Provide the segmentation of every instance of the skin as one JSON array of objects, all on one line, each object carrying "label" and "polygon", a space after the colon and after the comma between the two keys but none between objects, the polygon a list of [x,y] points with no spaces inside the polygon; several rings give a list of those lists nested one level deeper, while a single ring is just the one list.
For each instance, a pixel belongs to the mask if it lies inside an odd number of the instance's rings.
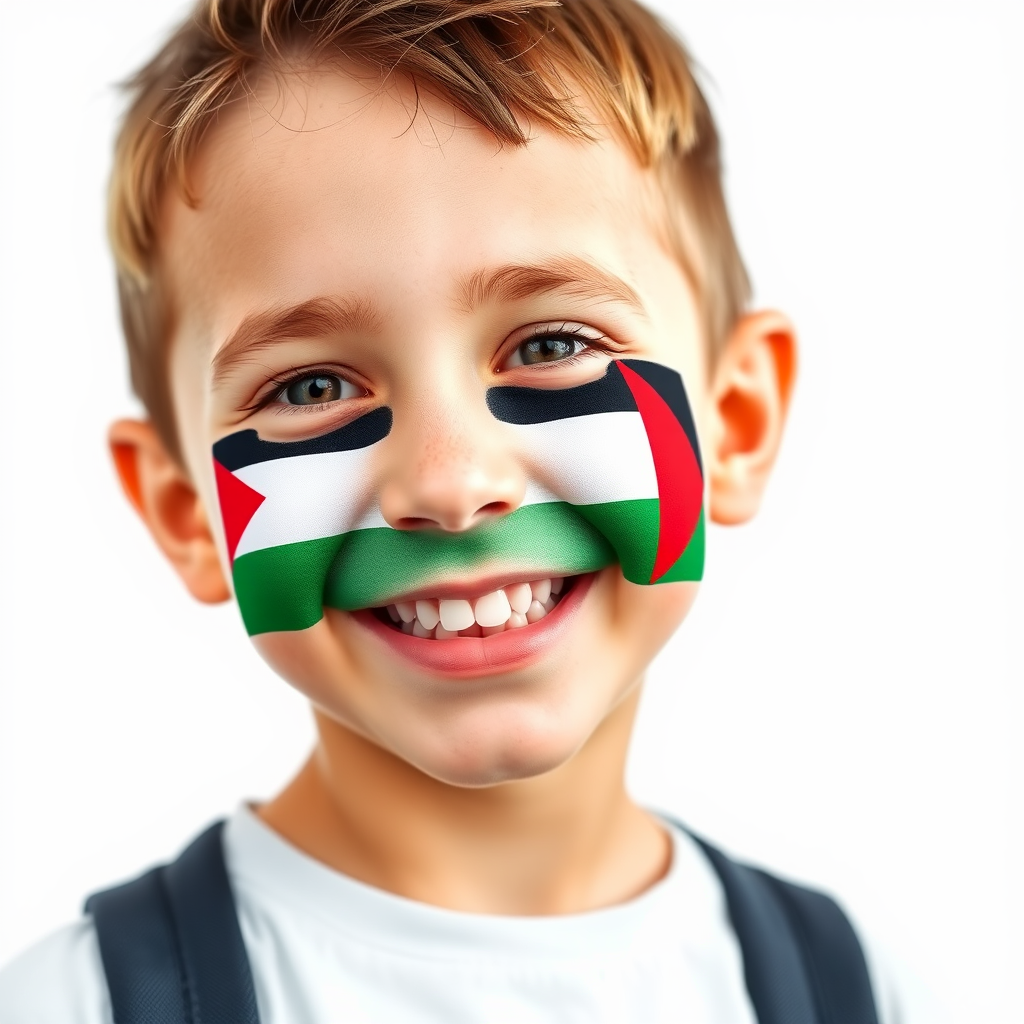
[{"label": "skin", "polygon": [[[791,324],[777,312],[744,316],[713,366],[707,362],[697,296],[657,227],[664,208],[653,179],[614,138],[579,143],[536,127],[526,148],[507,149],[449,105],[424,94],[414,117],[409,87],[397,81],[382,93],[340,71],[261,83],[256,100],[226,110],[193,163],[194,209],[172,192],[164,204],[159,262],[175,311],[169,370],[185,465],[170,457],[149,422],[124,420],[112,426],[111,447],[129,497],[195,598],[212,603],[230,598],[210,457],[212,442],[245,426],[278,440],[317,435],[378,404],[388,403],[396,416],[375,479],[385,518],[398,529],[465,530],[518,507],[529,469],[485,406],[484,393],[497,382],[562,387],[596,377],[614,355],[648,358],[677,368],[687,384],[704,452],[708,513],[716,522],[741,523],[756,511],[778,448],[794,376],[795,342]],[[526,668],[480,679],[445,680],[401,658],[346,613],[331,610],[311,629],[253,638],[265,660],[313,703],[319,739],[306,767],[260,814],[286,840],[333,869],[389,891],[440,906],[483,913],[542,914],[577,912],[621,902],[645,890],[667,871],[670,846],[662,827],[627,797],[622,777],[645,667],[690,610],[698,584],[634,586],[613,566],[598,574],[566,636]],[[248,317],[325,297],[349,314],[321,338],[306,325],[295,338],[279,331],[256,352],[228,342]],[[309,408],[253,403],[272,395],[281,375],[304,368],[334,370],[352,380],[355,397]],[[483,296],[481,285],[505,266],[580,268],[582,260],[625,285],[526,287],[513,294]],[[566,322],[585,328],[586,353],[562,364],[515,366],[515,353],[530,325]]]}]

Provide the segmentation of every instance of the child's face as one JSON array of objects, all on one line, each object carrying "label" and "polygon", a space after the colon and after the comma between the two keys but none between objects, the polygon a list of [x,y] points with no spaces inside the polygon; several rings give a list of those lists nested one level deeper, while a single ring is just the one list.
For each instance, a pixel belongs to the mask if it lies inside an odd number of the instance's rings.
[{"label": "child's face", "polygon": [[[516,509],[530,477],[484,400],[495,383],[564,387],[596,378],[612,354],[663,362],[682,373],[702,438],[709,429],[705,354],[693,289],[668,247],[655,185],[617,142],[577,143],[537,127],[527,148],[506,148],[449,106],[424,95],[413,120],[414,94],[402,87],[380,97],[338,72],[263,87],[259,99],[233,108],[216,127],[193,169],[198,209],[171,197],[164,214],[162,263],[176,314],[169,367],[185,461],[212,523],[219,521],[210,453],[214,441],[249,426],[271,441],[322,435],[356,413],[386,403],[395,415],[377,476],[381,510],[392,527],[460,531]],[[550,616],[524,629],[517,644],[494,645],[485,665],[445,655],[446,640],[421,640],[414,655],[398,631],[369,617],[329,609],[311,629],[258,635],[253,641],[272,666],[330,716],[440,780],[473,786],[531,776],[559,765],[580,748],[638,682],[650,660],[685,615],[696,594],[696,583],[634,586],[613,566],[579,580]],[[449,579],[433,596],[470,598],[531,577],[507,573]],[[301,330],[265,332],[269,316],[315,300],[330,300],[341,317],[302,319]],[[543,346],[546,362],[521,345],[539,324],[572,337]]]}]

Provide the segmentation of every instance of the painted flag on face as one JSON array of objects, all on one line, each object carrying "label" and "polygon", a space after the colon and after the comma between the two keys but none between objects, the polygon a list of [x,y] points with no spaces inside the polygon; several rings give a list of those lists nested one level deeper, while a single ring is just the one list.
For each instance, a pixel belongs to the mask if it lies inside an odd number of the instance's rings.
[{"label": "painted flag on face", "polygon": [[626,578],[640,584],[701,579],[704,552],[703,481],[693,421],[679,374],[665,367],[636,359],[613,361],[599,380],[562,390],[505,386],[488,389],[487,402],[493,415],[509,427],[531,480],[519,508],[459,534],[435,530],[395,530],[382,517],[374,490],[373,462],[392,427],[392,411],[381,407],[328,434],[302,442],[263,442],[253,429],[232,434],[214,445],[215,473],[236,595],[248,633],[305,629],[319,621],[325,606],[346,610],[381,606],[408,592],[472,574],[508,573],[518,579],[576,575],[619,562]]},{"label": "painted flag on face", "polygon": [[611,542],[627,580],[640,584],[701,579],[703,564],[703,474],[694,422],[680,374],[670,368],[647,361],[624,359],[612,362],[601,379],[563,391],[511,386],[491,388],[486,401],[498,420],[514,425],[521,438],[524,458],[531,466],[535,477],[569,503]]}]

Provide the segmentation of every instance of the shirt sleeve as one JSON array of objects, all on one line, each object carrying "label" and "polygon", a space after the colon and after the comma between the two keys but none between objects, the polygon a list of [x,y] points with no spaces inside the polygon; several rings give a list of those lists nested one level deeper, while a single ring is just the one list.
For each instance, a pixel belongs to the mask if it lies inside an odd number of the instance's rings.
[{"label": "shirt sleeve", "polygon": [[59,930],[31,947],[0,970],[0,1020],[5,1024],[112,1024],[112,1013],[95,930],[91,917],[86,917]]}]

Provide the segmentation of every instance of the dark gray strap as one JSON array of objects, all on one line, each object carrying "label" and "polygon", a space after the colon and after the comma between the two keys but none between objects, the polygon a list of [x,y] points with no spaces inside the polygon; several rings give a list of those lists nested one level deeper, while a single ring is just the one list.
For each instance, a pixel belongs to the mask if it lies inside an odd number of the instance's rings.
[{"label": "dark gray strap", "polygon": [[722,882],[730,919],[741,947],[747,989],[760,1024],[879,1024],[864,954],[849,921],[835,902],[824,894],[786,882],[760,870],[734,862],[702,838],[690,833],[706,854]]},{"label": "dark gray strap", "polygon": [[742,951],[746,984],[759,1024],[825,1024],[819,1020],[800,950],[794,941],[785,912],[758,872],[734,862],[708,843],[694,837],[705,852],[722,882],[730,918]]},{"label": "dark gray strap", "polygon": [[89,897],[85,909],[93,916],[116,1024],[259,1024],[254,987],[224,862],[222,839],[223,822],[218,822],[197,838],[171,865],[156,868],[131,882]]},{"label": "dark gray strap", "polygon": [[828,896],[760,872],[768,885],[774,890],[786,912],[806,965],[822,1024],[878,1024],[877,1012],[866,962],[861,945],[848,919],[839,906]]},{"label": "dark gray strap", "polygon": [[162,868],[156,868],[128,884],[90,896],[84,908],[93,915],[113,1010],[114,1024],[133,1024],[144,1021],[150,1024],[192,1024],[187,987],[165,893],[161,880]]}]

